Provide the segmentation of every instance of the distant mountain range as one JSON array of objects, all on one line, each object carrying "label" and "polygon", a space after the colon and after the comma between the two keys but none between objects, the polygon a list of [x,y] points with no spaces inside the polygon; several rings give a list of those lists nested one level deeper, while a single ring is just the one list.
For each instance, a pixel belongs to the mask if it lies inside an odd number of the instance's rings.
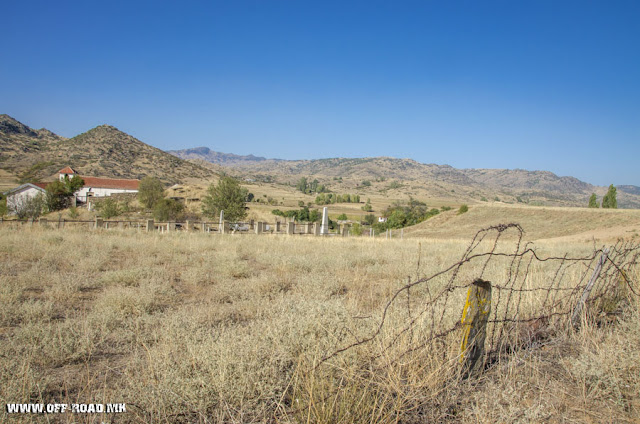
[{"label": "distant mountain range", "polygon": [[[191,149],[168,151],[172,154],[184,159],[204,161],[227,168],[245,178],[268,175],[276,177],[279,181],[292,183],[302,177],[313,177],[333,181],[338,178],[349,179],[356,184],[365,181],[373,182],[382,180],[387,182],[378,185],[383,189],[391,180],[428,186],[433,194],[442,197],[456,193],[480,200],[493,200],[497,198],[508,201],[538,204],[577,206],[585,206],[590,195],[595,192],[600,200],[606,192],[606,187],[598,187],[579,180],[573,177],[562,177],[548,171],[536,171],[500,169],[457,169],[448,165],[424,164],[411,159],[401,159],[386,157],[352,158],[336,158],[309,160],[290,160],[268,159],[251,155],[245,156],[214,152],[205,146]],[[620,207],[640,207],[640,187],[622,184],[619,188],[618,200]]]},{"label": "distant mountain range", "polygon": [[0,168],[15,176],[16,180],[46,180],[64,166],[71,166],[81,174],[93,176],[116,178],[142,178],[147,175],[156,177],[167,184],[183,182],[189,179],[208,179],[216,174],[211,170],[180,158],[144,143],[112,126],[102,125],[69,139],[57,135],[46,129],[34,130],[7,115],[0,115]]},{"label": "distant mountain range", "polygon": [[[11,178],[10,185],[21,181],[48,180],[60,169],[68,165],[85,175],[118,178],[141,178],[148,175],[156,177],[167,184],[210,181],[217,178],[220,171],[248,179],[293,184],[301,177],[316,178],[324,184],[346,192],[360,192],[373,191],[383,193],[397,191],[396,195],[417,195],[459,201],[501,201],[511,203],[519,202],[537,205],[585,206],[591,193],[597,193],[599,200],[606,192],[606,187],[594,186],[572,177],[561,177],[547,171],[536,171],[497,169],[457,169],[448,165],[424,164],[414,160],[385,157],[353,158],[335,158],[311,160],[284,160],[217,152],[205,147],[165,152],[149,145],[109,125],[102,125],[69,139],[59,136],[44,128],[35,130],[6,115],[0,115],[0,175]],[[620,207],[640,208],[640,187],[621,184],[618,188],[618,203]]]}]

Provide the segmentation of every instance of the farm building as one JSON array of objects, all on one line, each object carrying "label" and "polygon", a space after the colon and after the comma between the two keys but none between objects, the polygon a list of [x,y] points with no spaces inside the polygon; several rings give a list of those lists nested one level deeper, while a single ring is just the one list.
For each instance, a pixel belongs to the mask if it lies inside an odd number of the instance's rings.
[{"label": "farm building", "polygon": [[28,200],[40,194],[45,195],[45,188],[48,183],[26,183],[4,193],[7,199],[7,208],[10,213],[12,213],[18,208],[25,204]]},{"label": "farm building", "polygon": [[79,202],[86,202],[87,198],[96,197],[107,197],[117,193],[138,193],[139,180],[103,178],[84,176],[80,176],[77,172],[70,167],[66,167],[58,172],[61,182],[66,178],[71,178],[77,175],[81,177],[84,181],[84,186],[75,194]]}]

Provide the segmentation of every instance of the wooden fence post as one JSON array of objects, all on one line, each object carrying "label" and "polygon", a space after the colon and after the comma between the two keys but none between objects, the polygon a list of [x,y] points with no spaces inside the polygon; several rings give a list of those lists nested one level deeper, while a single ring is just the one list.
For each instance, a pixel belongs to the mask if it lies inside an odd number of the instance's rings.
[{"label": "wooden fence post", "polygon": [[476,279],[468,290],[467,296],[462,315],[462,323],[463,329],[462,336],[460,361],[463,366],[463,379],[476,374],[482,371],[484,364],[484,347],[486,335],[486,328],[491,309],[491,283],[480,279]]},{"label": "wooden fence post", "polygon": [[574,327],[579,327],[581,322],[582,314],[582,310],[598,277],[599,277],[600,273],[609,253],[609,249],[605,248],[602,253],[595,268],[593,273],[578,302],[573,312],[571,322]]}]

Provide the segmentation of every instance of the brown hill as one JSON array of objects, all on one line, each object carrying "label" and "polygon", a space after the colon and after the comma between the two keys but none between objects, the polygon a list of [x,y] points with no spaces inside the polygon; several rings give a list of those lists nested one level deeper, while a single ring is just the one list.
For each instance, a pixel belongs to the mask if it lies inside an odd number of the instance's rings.
[{"label": "brown hill", "polygon": [[102,125],[70,139],[66,139],[44,129],[34,130],[6,115],[0,115],[0,168],[13,175],[18,182],[51,178],[57,171],[65,166],[70,165],[81,174],[86,175],[113,178],[142,178],[146,176],[153,176],[168,184],[213,178],[216,174],[211,170],[176,157],[144,143],[112,126]]}]

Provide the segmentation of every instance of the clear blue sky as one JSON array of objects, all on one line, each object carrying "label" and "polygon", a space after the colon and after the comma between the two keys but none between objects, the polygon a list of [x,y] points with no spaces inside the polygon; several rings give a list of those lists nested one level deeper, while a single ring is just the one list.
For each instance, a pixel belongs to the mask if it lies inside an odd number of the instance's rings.
[{"label": "clear blue sky", "polygon": [[461,168],[515,168],[548,170],[599,185],[640,183],[640,1],[449,1],[280,1],[276,0],[187,2],[133,1],[23,1],[5,1],[2,7],[0,74],[3,84],[0,99],[0,113],[6,113],[28,125],[47,128],[68,138],[105,122],[165,150],[204,146],[219,151],[288,159],[379,156],[408,157],[426,163],[448,164]]}]

